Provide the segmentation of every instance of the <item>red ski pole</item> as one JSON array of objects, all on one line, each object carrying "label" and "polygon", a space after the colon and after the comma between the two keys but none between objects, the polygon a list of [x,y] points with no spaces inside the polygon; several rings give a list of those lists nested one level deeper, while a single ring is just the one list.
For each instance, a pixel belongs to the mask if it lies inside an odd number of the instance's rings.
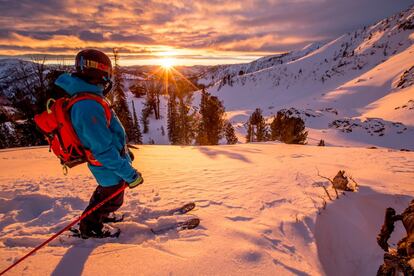
[{"label": "red ski pole", "polygon": [[48,239],[22,257],[17,261],[13,264],[4,270],[0,273],[0,276],[4,274],[31,255],[50,242],[74,225],[89,215],[96,210],[123,191],[124,191],[127,186],[125,184],[121,187],[111,195],[103,200],[98,204],[84,213],[69,224],[65,227],[56,233]]}]

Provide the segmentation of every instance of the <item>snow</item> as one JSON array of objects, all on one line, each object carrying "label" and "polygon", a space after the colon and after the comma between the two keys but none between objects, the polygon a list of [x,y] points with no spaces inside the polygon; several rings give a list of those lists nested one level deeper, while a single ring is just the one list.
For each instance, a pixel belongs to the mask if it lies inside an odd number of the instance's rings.
[{"label": "snow", "polygon": [[[385,149],[302,146],[271,143],[208,147],[145,145],[134,151],[136,158],[133,165],[144,174],[145,183],[136,189],[127,190],[124,205],[121,209],[127,216],[126,221],[118,224],[123,232],[119,239],[107,241],[82,240],[73,244],[55,241],[11,270],[10,275],[108,275],[112,274],[121,275],[188,275],[192,274],[217,275],[373,275],[380,264],[383,253],[374,240],[383,220],[385,208],[392,206],[400,213],[414,196],[414,153]],[[1,150],[0,156],[0,269],[4,268],[57,231],[82,212],[96,184],[85,164],[71,170],[68,176],[63,176],[58,162],[45,147],[38,148]],[[196,229],[183,232],[172,231],[156,237],[148,229],[153,226],[179,220],[180,216],[163,216],[163,210],[179,206],[193,200],[198,207],[184,217],[198,216],[202,224]],[[339,199],[330,201],[319,184],[327,184],[325,180],[317,176],[317,171],[332,178],[339,169],[345,169],[360,185],[359,192],[342,194]],[[404,234],[399,224],[391,242],[395,242]],[[329,189],[333,198],[335,192]],[[324,201],[328,205],[323,209]]]},{"label": "snow", "polygon": [[[301,49],[287,53],[264,57],[250,63],[217,66],[208,70],[199,78],[198,82],[207,86],[207,91],[216,96],[222,101],[226,109],[226,117],[234,125],[239,142],[244,143],[246,131],[245,124],[253,111],[260,107],[269,123],[278,110],[294,108],[305,122],[306,127],[309,132],[308,143],[315,145],[323,138],[328,146],[372,146],[414,150],[414,94],[412,77],[414,61],[414,36],[412,30],[402,27],[410,25],[414,17],[414,7],[372,25],[343,35],[331,41],[313,44]],[[157,144],[170,144],[166,136],[161,136],[161,125],[167,132],[167,100],[162,97],[161,106],[163,115],[161,120],[150,119],[150,133],[144,136],[144,144],[152,140]],[[336,127],[334,123],[339,120],[355,124],[347,131]],[[198,107],[200,99],[200,92],[194,95],[193,107]],[[143,99],[135,99],[131,96],[129,100],[134,100],[140,112]],[[379,132],[378,128],[385,128]]]},{"label": "snow", "polygon": [[[145,179],[144,185],[126,192],[125,202],[120,211],[126,214],[127,220],[116,225],[123,231],[120,238],[106,241],[82,240],[72,243],[67,240],[55,240],[12,270],[9,275],[137,275],[374,275],[382,260],[383,252],[376,244],[375,238],[383,221],[385,208],[392,207],[401,212],[414,196],[414,153],[405,151],[414,149],[413,31],[407,28],[414,17],[414,7],[367,27],[341,36],[324,44],[313,44],[297,51],[265,57],[247,64],[228,65],[211,68],[185,68],[188,72],[203,75],[199,82],[208,86],[208,91],[223,100],[227,118],[235,127],[239,141],[244,142],[245,123],[256,108],[261,108],[269,123],[279,109],[287,109],[304,120],[309,133],[308,144],[304,146],[275,143],[257,143],[203,147],[183,146],[167,146],[167,97],[161,96],[161,120],[150,117],[149,133],[143,135],[144,144],[154,142],[160,145],[144,145],[133,151],[136,157],[133,165],[142,172]],[[87,205],[96,183],[85,165],[71,169],[68,176],[63,176],[59,163],[46,147],[0,150],[0,270],[5,268],[78,216]],[[330,187],[329,192],[334,200],[330,200],[321,186],[329,184],[318,173],[332,178],[342,168],[360,184],[357,193],[340,194],[338,200]],[[202,220],[200,226],[193,230],[155,235],[149,229],[196,216]],[[183,216],[169,216],[166,211],[191,201],[196,202],[196,209]],[[7,79],[18,61],[0,59],[0,78]],[[133,100],[139,117],[144,102],[127,91],[129,105]],[[124,76],[125,87],[142,78],[133,74],[132,69]],[[394,245],[405,233],[399,224],[390,242]],[[199,105],[200,94],[195,92],[193,106]],[[320,139],[324,139],[327,147],[315,147]],[[6,106],[5,111],[14,112]]]},{"label": "snow", "polygon": [[[242,65],[235,65],[213,71],[205,76],[205,80],[214,80],[214,82],[204,82],[212,85],[208,91],[223,100],[229,118],[235,126],[239,137],[243,137],[246,131],[243,125],[255,108],[260,108],[269,120],[278,110],[292,107],[300,111],[310,133],[309,142],[315,144],[322,138],[330,145],[343,146],[371,145],[399,148],[406,147],[414,150],[413,114],[412,103],[413,97],[411,69],[414,63],[414,51],[412,30],[404,30],[401,25],[413,19],[414,7],[366,28],[349,33],[323,45],[308,48],[298,52],[295,57],[267,67],[264,58],[254,62],[260,69],[240,76],[236,74]],[[330,127],[335,120],[361,121],[357,136],[353,133],[343,133],[335,128]],[[386,126],[386,133],[378,139],[368,131],[364,131],[367,123],[362,123],[376,117],[380,123]],[[393,125],[403,123],[406,128],[403,133]],[[406,80],[402,88],[396,85],[402,78]],[[303,116],[304,113],[320,113],[314,117]],[[336,110],[337,114],[322,111],[328,109]],[[283,56],[289,58],[294,52]],[[256,64],[264,63],[261,67]]]}]

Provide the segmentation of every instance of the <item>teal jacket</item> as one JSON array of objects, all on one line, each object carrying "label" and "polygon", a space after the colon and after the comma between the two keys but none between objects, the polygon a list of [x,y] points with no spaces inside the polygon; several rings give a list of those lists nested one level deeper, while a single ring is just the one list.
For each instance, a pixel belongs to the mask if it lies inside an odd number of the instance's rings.
[{"label": "teal jacket", "polygon": [[[127,152],[126,145],[126,136],[124,128],[112,110],[112,117],[109,128],[107,125],[104,108],[97,102],[93,100],[83,100],[74,104],[71,110],[71,116],[72,124],[82,144],[93,153],[94,157],[104,166],[95,166],[88,164],[90,170],[96,179],[99,185],[106,187],[117,185],[123,180],[129,183],[133,182],[140,174],[132,167],[130,158],[128,154],[121,154]],[[83,80],[70,74],[65,73],[59,76],[55,84],[65,90],[68,94],[72,96],[78,93],[87,92],[103,96],[103,88],[99,86],[90,84]]]}]

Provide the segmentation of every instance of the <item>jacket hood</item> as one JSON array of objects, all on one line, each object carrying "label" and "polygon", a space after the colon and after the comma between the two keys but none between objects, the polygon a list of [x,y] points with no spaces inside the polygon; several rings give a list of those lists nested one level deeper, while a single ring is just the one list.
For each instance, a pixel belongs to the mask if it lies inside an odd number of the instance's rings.
[{"label": "jacket hood", "polygon": [[73,75],[68,73],[65,73],[61,75],[56,79],[55,84],[56,85],[60,87],[64,90],[71,96],[72,96],[78,93],[84,92],[88,92],[103,96],[103,87],[102,87],[98,85],[91,84]]}]

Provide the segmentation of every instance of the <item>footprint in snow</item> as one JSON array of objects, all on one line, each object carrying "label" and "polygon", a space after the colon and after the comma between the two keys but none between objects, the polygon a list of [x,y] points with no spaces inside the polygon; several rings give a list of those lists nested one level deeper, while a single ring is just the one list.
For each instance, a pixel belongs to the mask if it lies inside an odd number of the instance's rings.
[{"label": "footprint in snow", "polygon": [[234,217],[225,217],[228,219],[232,221],[250,221],[254,218],[242,216],[236,216]]}]

